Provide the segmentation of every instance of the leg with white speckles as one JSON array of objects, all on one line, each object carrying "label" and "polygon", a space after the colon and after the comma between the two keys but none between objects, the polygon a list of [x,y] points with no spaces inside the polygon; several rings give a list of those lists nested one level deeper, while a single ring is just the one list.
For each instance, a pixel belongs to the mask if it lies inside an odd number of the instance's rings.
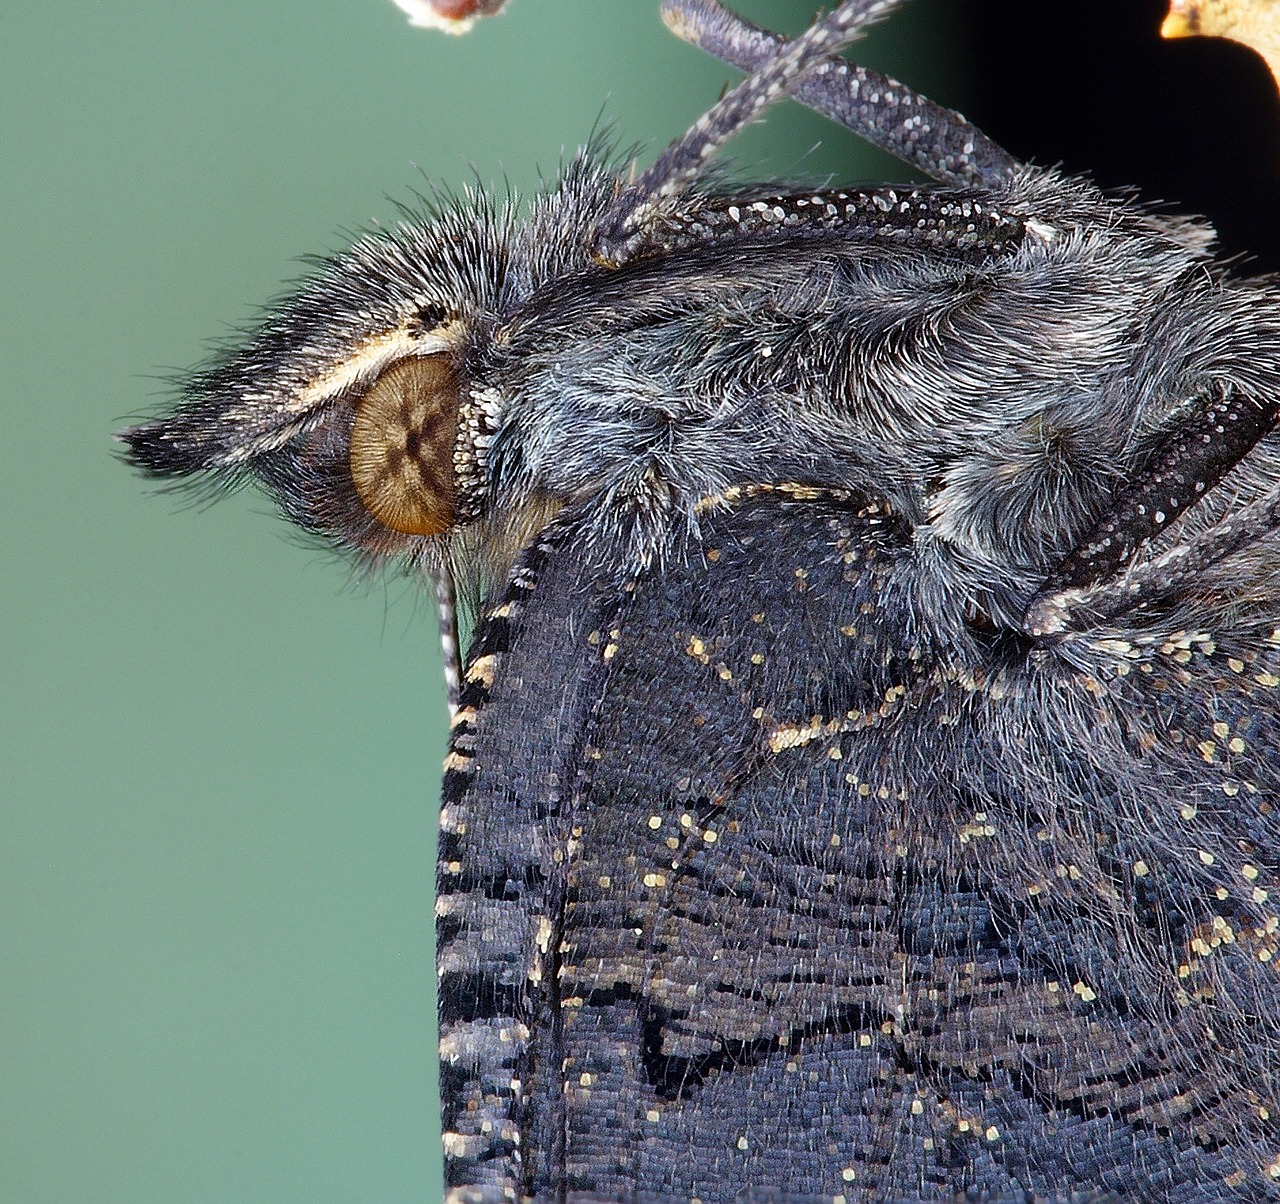
[{"label": "leg with white speckles", "polygon": [[663,202],[682,194],[692,182],[704,173],[706,161],[727,141],[753,121],[762,111],[788,94],[803,77],[857,38],[868,25],[891,12],[899,0],[847,0],[795,39],[781,44],[781,49],[691,126],[688,132],[664,151],[636,183],[624,189],[597,226],[595,251],[600,260],[617,267],[632,257],[638,232],[660,215]]}]

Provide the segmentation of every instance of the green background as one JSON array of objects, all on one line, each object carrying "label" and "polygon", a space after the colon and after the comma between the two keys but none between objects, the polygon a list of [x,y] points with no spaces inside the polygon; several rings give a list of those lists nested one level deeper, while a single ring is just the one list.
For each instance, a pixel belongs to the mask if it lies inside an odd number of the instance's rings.
[{"label": "green background", "polygon": [[[236,0],[220,3],[69,2],[9,5],[0,20],[0,224],[3,253],[0,658],[0,1202],[431,1201],[438,1195],[432,946],[432,847],[444,719],[433,612],[404,582],[355,582],[347,568],[293,539],[262,499],[243,493],[208,509],[154,494],[112,457],[111,430],[164,404],[170,380],[301,271],[295,256],[339,246],[348,230],[389,218],[423,176],[460,186],[473,175],[529,189],[605,117],[652,153],[696,117],[735,74],[674,41],[656,19],[657,0],[522,0],[462,40],[410,28],[389,0]],[[794,108],[736,144],[736,156],[771,173],[872,177],[893,168]],[[861,55],[956,103],[935,52],[955,43],[942,5],[919,5],[881,29]],[[742,12],[790,32],[804,27],[815,0],[743,1]]]}]

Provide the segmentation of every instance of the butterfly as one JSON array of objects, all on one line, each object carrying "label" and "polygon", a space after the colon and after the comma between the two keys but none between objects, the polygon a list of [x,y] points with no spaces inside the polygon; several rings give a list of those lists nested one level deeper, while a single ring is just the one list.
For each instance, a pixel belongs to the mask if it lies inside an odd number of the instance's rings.
[{"label": "butterfly", "polygon": [[[1280,284],[1237,277],[1214,259],[1207,225],[1106,195],[1086,180],[1019,162],[958,115],[836,53],[897,0],[846,0],[790,43],[709,0],[665,0],[672,29],[748,75],[637,179],[595,143],[524,209],[472,192],[395,231],[365,237],[327,262],[238,349],[193,377],[174,411],[123,433],[133,461],[153,476],[261,485],[289,519],[364,561],[403,563],[436,583],[453,715],[443,792],[437,902],[446,1195],[449,1200],[1280,1200],[1277,798],[1280,791],[1280,444]],[[707,166],[725,140],[787,94],[924,170],[932,184],[866,188],[728,184]],[[457,636],[458,597],[477,616],[464,660]]]}]

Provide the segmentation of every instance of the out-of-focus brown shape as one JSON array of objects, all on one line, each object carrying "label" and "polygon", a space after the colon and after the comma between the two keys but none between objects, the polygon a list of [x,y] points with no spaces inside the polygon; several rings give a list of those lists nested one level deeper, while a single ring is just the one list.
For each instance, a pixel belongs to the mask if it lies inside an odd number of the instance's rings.
[{"label": "out-of-focus brown shape", "polygon": [[1161,35],[1166,38],[1197,36],[1225,37],[1243,44],[1258,52],[1267,63],[1276,82],[1280,87],[1280,0],[1170,0],[1169,12],[1161,26]]},{"label": "out-of-focus brown shape", "polygon": [[451,34],[464,34],[471,28],[477,17],[493,15],[505,6],[508,0],[394,0],[397,6],[408,15],[410,24],[417,27],[438,29]]}]

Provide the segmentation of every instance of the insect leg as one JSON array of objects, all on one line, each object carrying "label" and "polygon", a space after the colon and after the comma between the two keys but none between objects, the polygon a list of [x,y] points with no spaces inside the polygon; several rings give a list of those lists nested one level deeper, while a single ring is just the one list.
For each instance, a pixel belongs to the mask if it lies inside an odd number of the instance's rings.
[{"label": "insect leg", "polygon": [[1028,634],[1042,636],[1108,621],[1154,597],[1181,594],[1194,586],[1215,563],[1280,528],[1280,486],[1225,518],[1191,542],[1174,547],[1145,564],[1089,586],[1068,588],[1038,595],[1027,612],[1024,627]]},{"label": "insect leg", "polygon": [[[938,181],[955,184],[994,186],[1016,174],[1021,164],[959,113],[937,104],[890,77],[837,57],[821,62],[792,89],[793,98]],[[785,38],[757,26],[729,10],[717,0],[663,0],[663,19],[673,33],[708,53],[747,72],[760,72],[788,42]]]},{"label": "insect leg", "polygon": [[897,6],[898,0],[846,0],[834,11],[811,25],[803,34],[789,42],[760,69],[742,81],[690,127],[688,131],[661,154],[636,183],[624,188],[596,227],[593,251],[602,263],[618,267],[632,258],[640,230],[661,216],[665,202],[682,194],[702,174],[709,158],[730,138],[756,118],[763,110],[785,96],[804,75],[859,36],[862,29]]},{"label": "insect leg", "polygon": [[1269,496],[1231,515],[1192,543],[1162,556],[1136,571],[1124,572],[1136,551],[1197,503],[1274,428],[1280,415],[1275,404],[1264,404],[1248,393],[1218,389],[1208,407],[1170,435],[1049,577],[1026,609],[1022,629],[1032,636],[1053,634],[1081,622],[1095,622],[1100,615],[1112,616],[1128,608],[1157,585],[1159,571],[1185,580],[1263,532],[1274,528],[1277,503]]}]

